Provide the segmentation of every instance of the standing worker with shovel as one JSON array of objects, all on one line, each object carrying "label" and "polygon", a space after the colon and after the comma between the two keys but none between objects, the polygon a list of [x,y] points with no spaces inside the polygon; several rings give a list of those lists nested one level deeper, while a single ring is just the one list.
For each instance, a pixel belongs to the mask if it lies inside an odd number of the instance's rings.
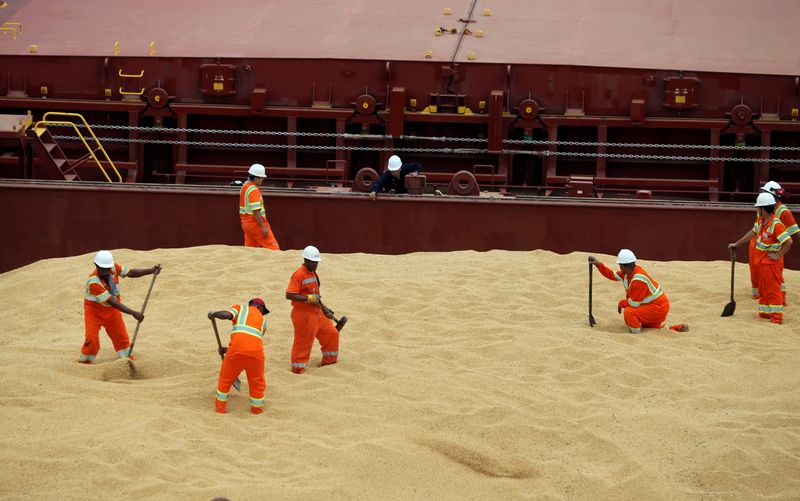
[{"label": "standing worker with shovel", "polygon": [[333,312],[322,304],[320,292],[320,282],[316,270],[321,258],[319,250],[313,246],[308,246],[302,251],[303,263],[293,274],[286,291],[286,299],[291,300],[293,308],[291,315],[292,322],[294,326],[294,340],[291,357],[291,369],[294,374],[303,374],[307,366],[315,338],[319,340],[322,352],[322,366],[336,363],[338,358],[339,338],[339,330],[346,321],[346,317],[342,317],[337,323],[336,328],[328,318],[333,318]]},{"label": "standing worker with shovel", "polygon": [[792,239],[780,218],[776,213],[776,199],[772,194],[764,192],[759,194],[756,201],[757,219],[752,229],[736,242],[729,244],[729,248],[734,249],[755,237],[755,250],[752,261],[758,271],[758,280],[759,318],[770,319],[771,323],[781,324],[783,319],[783,304],[785,299],[781,289],[783,282],[783,257],[793,244]]},{"label": "standing worker with shovel", "polygon": [[130,340],[121,313],[130,314],[140,323],[145,319],[143,313],[133,310],[122,303],[119,288],[119,278],[124,277],[136,278],[148,275],[158,275],[162,267],[157,264],[151,268],[130,270],[114,261],[112,254],[106,250],[100,250],[94,258],[95,269],[86,281],[84,301],[85,341],[81,349],[79,363],[92,364],[95,360],[100,348],[99,334],[100,328],[104,327],[113,344],[118,357],[121,358],[129,356]]},{"label": "standing worker with shovel", "polygon": [[251,409],[252,414],[261,414],[265,403],[264,394],[266,386],[264,375],[264,366],[265,362],[263,340],[267,325],[266,316],[269,312],[262,298],[252,298],[247,305],[237,304],[228,309],[208,313],[208,318],[213,321],[216,334],[215,319],[231,320],[233,324],[230,345],[226,348],[220,346],[219,351],[223,359],[216,392],[215,409],[217,413],[226,414],[228,395],[230,388],[234,384],[242,370],[246,372],[249,390]]},{"label": "standing worker with shovel", "polygon": [[[617,306],[618,314],[624,309],[624,321],[630,332],[634,334],[640,333],[642,328],[663,328],[670,306],[669,300],[657,282],[648,275],[641,267],[636,264],[636,258],[633,252],[627,249],[623,249],[618,253],[617,262],[621,271],[614,272],[591,255],[588,261],[597,267],[600,273],[610,280],[622,282],[626,293],[626,298],[619,301]],[[683,332],[688,332],[688,324],[678,324],[668,327],[672,330]]]}]

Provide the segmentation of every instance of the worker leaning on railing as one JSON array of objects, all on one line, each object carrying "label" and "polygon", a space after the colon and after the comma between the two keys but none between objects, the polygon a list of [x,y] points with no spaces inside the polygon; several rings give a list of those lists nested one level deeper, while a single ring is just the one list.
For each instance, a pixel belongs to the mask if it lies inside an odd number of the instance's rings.
[{"label": "worker leaning on railing", "polygon": [[387,193],[393,190],[399,194],[407,193],[407,189],[405,183],[405,177],[417,175],[421,172],[421,164],[416,162],[408,163],[404,164],[398,155],[392,155],[388,161],[387,170],[372,185],[369,196],[371,200],[375,200],[379,191]]}]

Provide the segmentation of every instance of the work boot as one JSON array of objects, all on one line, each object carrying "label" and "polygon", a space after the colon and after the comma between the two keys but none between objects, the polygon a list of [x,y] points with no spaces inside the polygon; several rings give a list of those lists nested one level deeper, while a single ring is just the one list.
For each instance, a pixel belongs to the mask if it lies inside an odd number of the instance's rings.
[{"label": "work boot", "polygon": [[218,413],[222,414],[226,414],[226,403],[221,403],[217,400],[215,403],[215,411]]},{"label": "work boot", "polygon": [[263,413],[263,408],[259,407],[251,407],[251,413],[255,415],[259,415],[259,414]]},{"label": "work boot", "polygon": [[93,364],[93,361],[91,360],[80,360],[79,358],[78,363],[89,365]]}]

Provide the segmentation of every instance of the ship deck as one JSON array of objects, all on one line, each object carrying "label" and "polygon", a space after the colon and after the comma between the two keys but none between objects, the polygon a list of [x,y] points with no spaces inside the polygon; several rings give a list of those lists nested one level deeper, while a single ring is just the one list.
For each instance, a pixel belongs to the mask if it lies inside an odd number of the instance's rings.
[{"label": "ship deck", "polygon": [[[10,0],[7,7],[0,10],[0,23],[15,22],[23,25],[15,40],[9,30],[0,37],[0,55],[27,55],[31,44],[38,46],[37,55],[74,56],[114,56],[114,42],[119,42],[119,57],[149,57],[151,41],[157,57],[283,58],[294,59],[425,60],[426,51],[432,51],[431,61],[466,62],[471,52],[476,63],[560,65],[785,75],[800,75],[800,32],[795,25],[800,17],[800,2],[793,0],[771,0],[767,6],[748,0],[654,0],[545,0],[525,3],[518,0],[476,0],[469,35],[459,44],[459,34],[434,35],[436,27],[462,29],[473,2],[469,0],[451,0],[439,3],[422,0],[351,0],[343,3],[324,0],[275,0],[185,1],[142,0],[134,3],[115,0],[83,0],[74,3],[55,0]],[[452,15],[443,15],[443,7],[450,7]],[[478,29],[483,30],[483,38],[474,36]]]}]

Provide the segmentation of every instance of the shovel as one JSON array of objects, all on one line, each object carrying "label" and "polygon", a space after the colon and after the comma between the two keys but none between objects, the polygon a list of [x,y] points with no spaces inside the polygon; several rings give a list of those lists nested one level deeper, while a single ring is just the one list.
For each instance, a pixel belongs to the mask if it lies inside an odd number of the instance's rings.
[{"label": "shovel", "polygon": [[[153,274],[152,278],[141,312],[143,315],[146,308],[152,290],[157,276],[157,274]],[[139,320],[137,323],[133,337],[131,343],[127,357],[130,358],[133,352],[134,346],[138,333],[141,323]]]},{"label": "shovel", "polygon": [[589,261],[589,283],[588,306],[588,314],[589,324],[592,328],[596,323],[592,313],[592,280],[593,264]]},{"label": "shovel", "polygon": [[[218,345],[219,352],[222,360],[224,360],[224,354],[222,354],[222,347],[221,340],[218,333],[218,329],[216,323],[216,319],[212,317],[211,320],[215,335]],[[233,387],[238,391],[241,391],[241,382],[238,377],[233,383]]]},{"label": "shovel", "polygon": [[736,258],[736,248],[731,248],[731,285],[730,302],[725,306],[723,311],[720,317],[727,317],[733,315],[736,307],[736,303],[734,299],[734,277]]}]

